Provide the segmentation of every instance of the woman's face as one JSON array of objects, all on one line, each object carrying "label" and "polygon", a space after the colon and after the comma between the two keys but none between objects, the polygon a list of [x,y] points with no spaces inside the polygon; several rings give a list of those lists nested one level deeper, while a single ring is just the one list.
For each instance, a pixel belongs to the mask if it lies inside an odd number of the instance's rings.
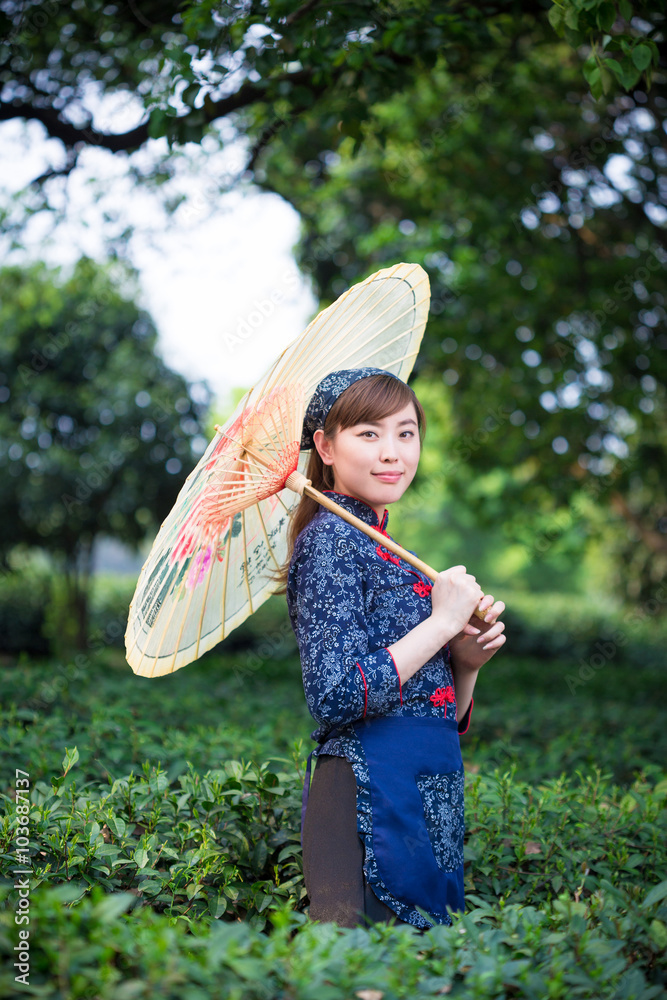
[{"label": "woman's face", "polygon": [[333,467],[335,491],[359,498],[373,508],[381,521],[385,506],[399,500],[415,476],[420,454],[420,444],[416,410],[411,401],[402,410],[375,422],[361,423],[345,429],[339,429],[333,438],[328,440],[321,429],[314,433],[314,443],[324,463]]}]

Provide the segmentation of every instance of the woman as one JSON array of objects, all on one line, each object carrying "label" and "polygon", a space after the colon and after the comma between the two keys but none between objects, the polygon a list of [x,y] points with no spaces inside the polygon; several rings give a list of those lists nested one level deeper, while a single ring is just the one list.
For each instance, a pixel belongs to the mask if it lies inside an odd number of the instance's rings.
[{"label": "woman", "polygon": [[[305,877],[312,919],[333,921],[343,926],[397,918],[418,927],[451,922],[450,911],[463,908],[463,777],[458,734],[467,730],[478,669],[505,643],[504,624],[497,621],[505,606],[482,592],[474,577],[459,565],[439,574],[435,584],[351,525],[304,496],[290,528],[291,559],[287,573],[287,601],[300,652],[307,705],[316,722],[317,761],[302,829]],[[307,410],[301,447],[313,449],[307,474],[313,485],[386,535],[388,505],[398,501],[416,475],[425,416],[412,390],[397,378],[376,368],[332,372],[319,384]],[[486,612],[485,622],[470,617],[478,606]]]}]

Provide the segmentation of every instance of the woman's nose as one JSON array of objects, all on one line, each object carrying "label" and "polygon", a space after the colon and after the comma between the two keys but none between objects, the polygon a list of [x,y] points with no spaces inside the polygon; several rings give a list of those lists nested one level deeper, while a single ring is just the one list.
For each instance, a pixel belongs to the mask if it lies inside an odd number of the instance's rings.
[{"label": "woman's nose", "polygon": [[382,442],[381,455],[381,460],[387,462],[393,462],[397,461],[398,457],[396,444],[391,439],[387,439]]}]

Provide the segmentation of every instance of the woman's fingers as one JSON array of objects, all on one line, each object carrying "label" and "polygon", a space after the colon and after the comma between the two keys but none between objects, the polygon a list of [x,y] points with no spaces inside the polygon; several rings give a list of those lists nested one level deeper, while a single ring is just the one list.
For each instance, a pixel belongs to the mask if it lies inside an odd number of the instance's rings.
[{"label": "woman's fingers", "polygon": [[478,638],[479,644],[484,643],[483,649],[490,648],[485,644],[492,642],[502,635],[505,629],[505,622],[496,622]]},{"label": "woman's fingers", "polygon": [[484,618],[485,621],[490,622],[495,622],[496,620],[505,609],[505,604],[501,600],[494,603],[492,595],[486,595],[490,600],[490,604],[486,607],[482,609],[486,611]]},{"label": "woman's fingers", "polygon": [[489,643],[481,647],[484,651],[491,650],[495,650],[500,648],[506,641],[506,635],[502,635],[490,643]]}]

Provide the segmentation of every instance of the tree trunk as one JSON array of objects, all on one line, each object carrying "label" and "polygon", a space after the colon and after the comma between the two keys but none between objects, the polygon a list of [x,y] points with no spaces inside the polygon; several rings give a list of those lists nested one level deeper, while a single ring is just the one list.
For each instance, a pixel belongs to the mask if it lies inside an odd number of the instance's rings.
[{"label": "tree trunk", "polygon": [[65,629],[69,640],[77,650],[83,650],[87,648],[89,617],[89,598],[92,567],[92,556],[94,537],[85,537],[78,540],[74,551],[66,558],[64,571],[66,602],[65,612],[69,620]]}]

